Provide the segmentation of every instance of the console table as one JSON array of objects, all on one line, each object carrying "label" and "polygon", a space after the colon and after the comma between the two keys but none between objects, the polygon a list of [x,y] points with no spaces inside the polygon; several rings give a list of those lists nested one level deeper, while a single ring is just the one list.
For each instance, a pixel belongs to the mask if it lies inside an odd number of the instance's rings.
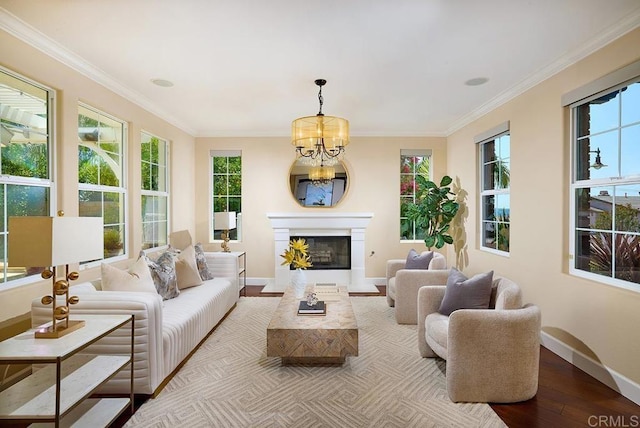
[{"label": "console table", "polygon": [[[35,422],[52,424],[56,427],[73,425],[80,426],[103,427],[108,426],[129,406],[132,414],[134,410],[133,390],[134,315],[83,315],[77,318],[72,315],[70,319],[81,319],[85,321],[85,326],[65,336],[55,339],[36,339],[32,329],[0,343],[0,364],[35,364],[44,366],[0,393],[0,420],[22,423]],[[80,353],[83,349],[127,324],[131,325],[131,345],[128,355],[89,355]],[[106,396],[102,398],[89,398],[95,390],[111,378],[128,364],[130,365],[130,393],[127,397],[115,396]]]}]

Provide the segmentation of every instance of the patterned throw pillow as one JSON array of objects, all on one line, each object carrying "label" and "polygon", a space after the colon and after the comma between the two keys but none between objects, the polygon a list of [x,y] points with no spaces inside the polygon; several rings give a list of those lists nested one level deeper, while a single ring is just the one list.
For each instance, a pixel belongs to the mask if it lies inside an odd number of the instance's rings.
[{"label": "patterned throw pillow", "polygon": [[171,299],[178,296],[179,292],[175,267],[175,255],[167,251],[160,255],[158,259],[154,261],[141,251],[140,256],[144,258],[148,265],[158,294],[165,300]]},{"label": "patterned throw pillow", "polygon": [[205,255],[201,243],[198,243],[194,245],[196,261],[197,267],[202,280],[207,280],[214,279],[213,275],[210,271],[207,264]]}]

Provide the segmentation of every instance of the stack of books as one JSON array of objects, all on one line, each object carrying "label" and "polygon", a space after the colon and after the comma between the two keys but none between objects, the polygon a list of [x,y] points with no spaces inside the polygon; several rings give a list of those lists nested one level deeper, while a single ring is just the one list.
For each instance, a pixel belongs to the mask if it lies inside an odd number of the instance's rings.
[{"label": "stack of books", "polygon": [[306,301],[300,301],[298,311],[298,315],[326,315],[326,306],[324,301],[318,301],[316,305],[312,306],[309,306]]}]

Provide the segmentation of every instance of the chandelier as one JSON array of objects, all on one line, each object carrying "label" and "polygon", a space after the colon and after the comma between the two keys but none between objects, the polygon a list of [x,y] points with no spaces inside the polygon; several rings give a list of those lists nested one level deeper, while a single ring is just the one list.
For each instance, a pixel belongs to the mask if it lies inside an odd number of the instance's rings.
[{"label": "chandelier", "polygon": [[330,183],[335,177],[335,168],[332,166],[327,166],[321,165],[319,166],[311,167],[308,175],[313,185],[318,186]]},{"label": "chandelier", "polygon": [[308,116],[295,119],[292,123],[292,143],[296,148],[298,158],[305,164],[321,168],[336,165],[340,157],[344,153],[345,147],[349,142],[349,123],[347,119],[331,116],[325,116],[322,112],[323,101],[322,92],[322,86],[326,84],[326,79],[317,79],[314,83],[320,87],[318,95],[319,103],[319,113],[315,116]]}]

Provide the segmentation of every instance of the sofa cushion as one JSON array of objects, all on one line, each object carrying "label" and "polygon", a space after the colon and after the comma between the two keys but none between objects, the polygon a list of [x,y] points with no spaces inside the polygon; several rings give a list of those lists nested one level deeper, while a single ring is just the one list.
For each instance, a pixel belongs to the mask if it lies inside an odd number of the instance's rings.
[{"label": "sofa cushion", "polygon": [[428,269],[430,263],[434,256],[434,252],[430,251],[419,254],[413,249],[411,249],[407,257],[405,265],[405,269]]},{"label": "sofa cushion", "polygon": [[123,291],[146,292],[156,293],[155,285],[148,267],[146,261],[140,258],[132,265],[128,271],[103,263],[101,265],[102,290],[107,291]]},{"label": "sofa cushion", "polygon": [[171,299],[179,295],[179,290],[177,284],[177,280],[175,268],[175,257],[173,253],[169,251],[166,251],[159,256],[155,261],[150,258],[142,251],[139,257],[145,260],[149,268],[157,291],[164,300]]},{"label": "sofa cushion", "polygon": [[237,288],[226,278],[219,277],[213,280],[205,281],[201,286],[193,287],[181,291],[178,298],[165,301],[163,307],[163,348],[164,372],[166,376],[173,371],[224,316],[237,301],[238,297]]},{"label": "sofa cushion", "polygon": [[395,286],[396,278],[395,276],[391,278],[390,278],[388,282],[388,287],[386,291],[389,296],[393,299],[395,300],[396,296],[396,288]]},{"label": "sofa cushion", "polygon": [[439,309],[438,313],[449,316],[453,311],[460,309],[485,309],[489,308],[491,293],[493,275],[493,271],[485,273],[478,274],[469,279],[463,274],[455,268],[451,268],[448,278],[444,297]]},{"label": "sofa cushion", "polygon": [[448,335],[449,317],[438,313],[432,313],[427,316],[425,325],[428,327],[425,331],[425,339],[433,351],[443,359],[447,359]]},{"label": "sofa cushion", "polygon": [[195,286],[201,285],[203,282],[197,267],[196,260],[196,254],[193,246],[189,245],[178,255],[175,265],[177,281],[177,285],[180,290]]},{"label": "sofa cushion", "polygon": [[197,243],[194,247],[197,267],[202,280],[204,281],[214,279],[214,275],[210,271],[207,262],[205,254],[202,247],[202,243]]}]

